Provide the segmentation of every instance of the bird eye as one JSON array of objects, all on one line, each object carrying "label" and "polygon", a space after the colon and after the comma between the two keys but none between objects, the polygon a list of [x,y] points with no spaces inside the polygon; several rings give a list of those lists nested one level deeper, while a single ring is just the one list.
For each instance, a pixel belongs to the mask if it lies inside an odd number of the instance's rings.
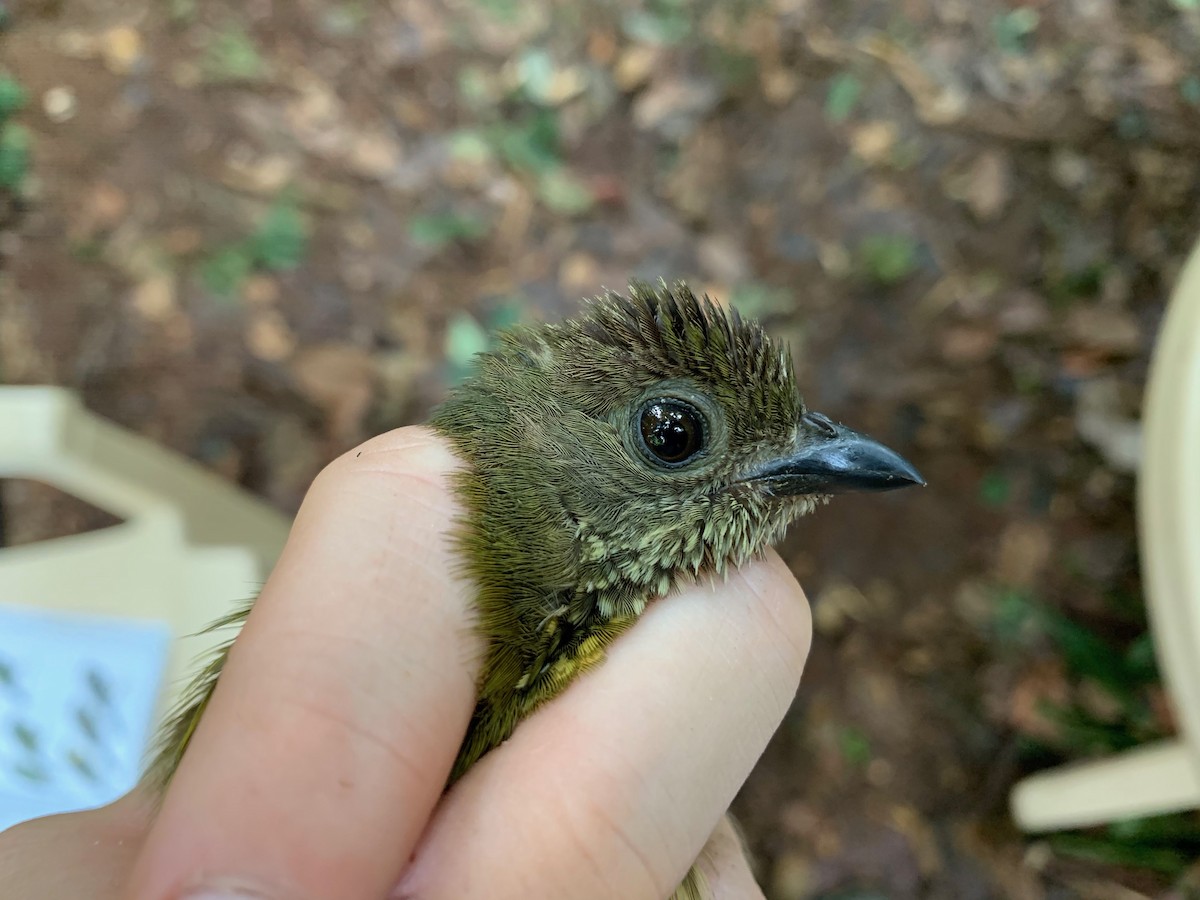
[{"label": "bird eye", "polygon": [[681,401],[670,399],[655,399],[643,405],[640,415],[639,426],[642,443],[647,452],[657,461],[670,467],[682,466],[705,447],[705,425],[703,417],[694,407]]}]

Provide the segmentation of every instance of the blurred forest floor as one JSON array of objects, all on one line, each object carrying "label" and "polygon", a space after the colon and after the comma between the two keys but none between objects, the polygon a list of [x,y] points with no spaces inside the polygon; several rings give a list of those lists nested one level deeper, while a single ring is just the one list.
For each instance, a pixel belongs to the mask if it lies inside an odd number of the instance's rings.
[{"label": "blurred forest floor", "polygon": [[[1200,226],[1200,1],[760,0],[554,3],[547,0],[248,0],[3,0],[0,63],[0,373],[8,383],[54,383],[78,389],[89,407],[169,446],[292,511],[321,464],[372,433],[422,419],[498,324],[567,315],[582,296],[638,278],[680,277],[760,318],[794,345],[809,404],[903,450],[930,480],[925,491],[840,500],[796,528],[782,550],[814,600],[817,634],[808,673],[792,712],[736,805],[770,898],[1183,898],[1200,893],[1200,821],[1192,814],[1027,840],[1007,820],[1006,791],[1019,776],[1063,760],[1102,755],[1174,732],[1146,633],[1132,514],[1140,396],[1165,297]],[[10,540],[29,540],[92,522],[89,513],[34,485],[11,482],[6,491]]]}]

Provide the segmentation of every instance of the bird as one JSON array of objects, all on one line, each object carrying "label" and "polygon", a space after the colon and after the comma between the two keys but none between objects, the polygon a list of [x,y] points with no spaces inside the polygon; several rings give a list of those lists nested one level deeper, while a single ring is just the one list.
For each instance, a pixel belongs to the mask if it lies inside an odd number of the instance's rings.
[{"label": "bird", "polygon": [[[464,514],[452,541],[474,592],[474,613],[484,648],[474,709],[447,783],[447,789],[486,753],[504,742],[525,718],[605,659],[605,650],[653,603],[684,581],[718,576],[764,553],[795,521],[844,491],[883,491],[926,483],[912,464],[890,448],[807,407],[797,386],[791,351],[734,308],[694,294],[685,282],[631,283],[625,293],[607,291],[587,303],[579,315],[559,323],[512,327],[498,336],[493,349],[478,356],[473,374],[451,390],[428,422],[465,464],[452,485]],[[146,778],[162,793],[178,765],[220,676],[231,640],[202,669],[161,732]],[[703,878],[694,866],[674,895],[675,900],[697,900],[706,894]],[[240,625],[253,605],[246,603],[212,626]]]}]

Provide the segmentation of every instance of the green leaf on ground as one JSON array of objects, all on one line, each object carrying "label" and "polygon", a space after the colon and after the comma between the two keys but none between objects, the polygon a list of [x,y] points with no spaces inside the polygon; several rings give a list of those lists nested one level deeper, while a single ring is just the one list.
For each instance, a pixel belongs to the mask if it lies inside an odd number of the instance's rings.
[{"label": "green leaf on ground", "polygon": [[493,151],[485,137],[480,131],[473,129],[463,129],[451,135],[449,141],[450,154],[455,160],[471,164],[482,165],[493,159]]},{"label": "green leaf on ground", "polygon": [[673,45],[681,43],[691,34],[694,21],[694,13],[689,9],[687,0],[651,0],[644,4],[645,8],[630,10],[622,17],[622,27],[627,36],[636,41],[661,45]]},{"label": "green leaf on ground", "polygon": [[561,166],[558,125],[555,112],[550,109],[540,109],[521,122],[496,126],[491,131],[491,139],[506,163],[514,169],[536,175],[540,175]]},{"label": "green leaf on ground", "polygon": [[27,92],[17,81],[6,75],[0,75],[0,124],[9,116],[25,107],[28,100]]},{"label": "green leaf on ground", "polygon": [[826,117],[835,124],[840,124],[849,118],[857,104],[863,91],[863,85],[861,81],[855,74],[848,72],[843,72],[835,76],[831,82],[826,95],[825,108]]},{"label": "green leaf on ground", "polygon": [[25,179],[29,172],[31,139],[29,131],[19,124],[11,122],[0,126],[0,188],[17,189]]},{"label": "green leaf on ground", "polygon": [[1031,37],[1040,24],[1040,13],[1031,6],[1021,6],[998,15],[992,20],[992,29],[997,46],[1005,53],[1012,55],[1021,55],[1028,52]]},{"label": "green leaf on ground", "polygon": [[594,195],[588,186],[566,169],[560,167],[547,172],[538,179],[538,196],[552,211],[566,215],[577,215],[587,212],[594,204]]},{"label": "green leaf on ground", "polygon": [[748,318],[762,319],[773,314],[783,313],[795,308],[795,299],[791,291],[755,281],[738,284],[730,294],[730,305],[738,309],[741,314]]},{"label": "green leaf on ground", "polygon": [[517,77],[526,96],[531,100],[538,103],[547,103],[551,95],[556,69],[553,57],[545,48],[535,47],[526,50],[521,54],[516,63]]},{"label": "green leaf on ground", "polygon": [[486,351],[491,347],[491,337],[482,325],[470,314],[461,310],[448,321],[444,341],[444,353],[449,369],[448,377],[451,383],[457,383],[464,379],[473,371],[477,355]]},{"label": "green leaf on ground", "polygon": [[254,262],[253,255],[249,248],[242,244],[221,249],[211,256],[202,264],[201,271],[202,279],[209,290],[216,294],[227,297],[233,295],[241,284],[253,270]]},{"label": "green leaf on ground", "polygon": [[267,66],[253,38],[241,27],[229,26],[212,37],[205,49],[202,66],[208,77],[222,81],[247,81],[259,79],[267,74]]},{"label": "green leaf on ground", "polygon": [[839,744],[843,757],[849,762],[857,767],[863,768],[871,761],[873,754],[869,739],[862,731],[853,727],[845,727],[839,735]]},{"label": "green leaf on ground", "polygon": [[901,282],[917,270],[919,243],[911,237],[901,234],[880,234],[867,236],[858,247],[858,262],[863,271],[874,281],[883,285],[891,285]]},{"label": "green leaf on ground", "polygon": [[1181,874],[1188,866],[1192,860],[1189,855],[1172,849],[1124,844],[1106,838],[1080,834],[1059,834],[1050,836],[1047,840],[1052,849],[1059,854],[1096,862],[1149,869],[1171,875]]},{"label": "green leaf on ground", "polygon": [[301,263],[307,250],[307,232],[303,219],[295,202],[288,196],[276,202],[269,211],[250,240],[250,251],[254,262],[269,270],[280,271],[293,269]]},{"label": "green leaf on ground", "polygon": [[467,241],[477,240],[485,236],[489,229],[487,222],[479,216],[457,212],[447,212],[434,214],[419,215],[412,218],[409,223],[409,236],[417,243],[438,247],[458,240]]},{"label": "green leaf on ground", "polygon": [[1182,79],[1179,86],[1180,93],[1183,99],[1192,106],[1200,107],[1200,75],[1192,74]]}]

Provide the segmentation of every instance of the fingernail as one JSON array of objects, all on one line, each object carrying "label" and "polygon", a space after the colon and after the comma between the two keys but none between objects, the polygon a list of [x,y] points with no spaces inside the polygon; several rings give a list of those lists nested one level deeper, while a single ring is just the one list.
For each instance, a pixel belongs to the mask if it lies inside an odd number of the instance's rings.
[{"label": "fingernail", "polygon": [[203,884],[187,889],[179,895],[179,900],[280,900],[278,893],[268,892],[241,879],[229,878],[207,879]]}]

